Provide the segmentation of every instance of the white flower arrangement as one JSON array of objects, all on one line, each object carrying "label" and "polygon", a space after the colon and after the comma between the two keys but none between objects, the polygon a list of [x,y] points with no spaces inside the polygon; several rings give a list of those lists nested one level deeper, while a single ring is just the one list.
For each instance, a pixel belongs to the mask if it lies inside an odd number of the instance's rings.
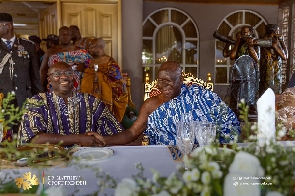
[{"label": "white flower arrangement", "polygon": [[295,176],[294,172],[295,164],[295,147],[286,148],[277,144],[271,144],[270,149],[258,149],[255,143],[254,143],[245,148],[238,147],[232,150],[215,146],[206,146],[204,150],[197,148],[190,154],[190,157],[185,157],[184,162],[187,169],[180,165],[177,170],[167,177],[160,176],[159,171],[153,171],[154,174],[152,180],[144,178],[142,174],[144,170],[141,165],[137,165],[137,168],[141,170],[139,174],[129,179],[122,180],[117,186],[115,195],[133,196],[144,195],[172,195],[221,196],[286,196],[294,194]]},{"label": "white flower arrangement", "polygon": [[[132,176],[132,185],[128,194],[128,186],[124,186],[125,180],[119,183],[116,189],[116,193],[125,192],[124,196],[132,195],[141,196],[153,195],[190,196],[291,196],[295,195],[295,146],[283,146],[276,143],[272,143],[268,146],[260,147],[257,143],[257,137],[251,134],[257,130],[257,125],[251,125],[247,120],[247,115],[248,109],[246,105],[241,103],[242,112],[240,117],[244,119],[246,135],[246,141],[250,143],[245,147],[240,147],[235,143],[231,144],[232,149],[224,148],[220,148],[218,143],[202,148],[197,148],[188,155],[183,158],[184,164],[178,166],[176,171],[167,177],[160,176],[159,172],[153,171],[154,175],[152,180],[143,177],[144,168],[139,163],[137,167],[140,171],[137,176]],[[281,128],[277,128],[277,132],[278,137],[283,135]]]},{"label": "white flower arrangement", "polygon": [[[232,149],[224,148],[220,148],[218,143],[202,148],[197,148],[188,155],[183,158],[184,166],[180,164],[175,171],[168,176],[163,176],[157,171],[153,170],[153,175],[152,179],[145,178],[143,174],[144,169],[140,163],[135,166],[139,169],[139,173],[130,178],[126,178],[118,183],[110,176],[99,169],[93,170],[98,178],[98,190],[92,195],[100,195],[104,188],[111,188],[115,189],[115,196],[145,196],[149,195],[154,196],[295,196],[295,147],[286,145],[286,147],[273,143],[266,147],[259,147],[256,142],[257,136],[249,134],[257,130],[257,125],[251,125],[247,120],[247,107],[241,103],[242,108],[246,108],[241,113],[244,120],[244,127],[247,134],[246,141],[254,141],[246,147],[238,147],[236,143],[231,144]],[[10,102],[4,99],[3,107],[1,107],[0,119],[4,119],[7,113],[11,116],[7,122],[11,122],[21,117],[19,109],[5,106]],[[66,194],[61,186],[56,188],[48,189],[42,194],[47,195],[57,195]],[[13,152],[15,145],[14,143],[7,143],[5,150]],[[10,186],[4,186],[0,190],[1,194],[11,190]],[[278,137],[283,135],[282,129],[277,128]],[[24,108],[20,111],[24,112]]]}]

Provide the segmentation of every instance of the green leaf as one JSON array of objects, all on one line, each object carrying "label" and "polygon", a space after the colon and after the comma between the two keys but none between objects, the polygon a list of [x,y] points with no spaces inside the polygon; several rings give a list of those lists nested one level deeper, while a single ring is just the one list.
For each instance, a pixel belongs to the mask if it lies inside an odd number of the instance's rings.
[{"label": "green leaf", "polygon": [[218,193],[216,194],[222,196],[222,188],[219,180],[213,180],[213,184],[212,182],[214,192]]},{"label": "green leaf", "polygon": [[12,181],[10,181],[4,184],[3,185],[0,189],[0,194],[9,193],[20,193],[20,190],[16,185],[13,179]]},{"label": "green leaf", "polygon": [[39,185],[30,185],[33,187],[27,190],[25,190],[21,193],[28,194],[33,194],[37,192]]}]

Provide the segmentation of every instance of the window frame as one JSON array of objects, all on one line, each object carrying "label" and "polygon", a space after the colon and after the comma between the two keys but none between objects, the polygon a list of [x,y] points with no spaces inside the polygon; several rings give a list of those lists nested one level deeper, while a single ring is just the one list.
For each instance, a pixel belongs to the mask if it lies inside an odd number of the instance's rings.
[{"label": "window frame", "polygon": [[[196,67],[197,69],[197,76],[194,77],[198,77],[199,73],[199,47],[200,43],[199,38],[199,31],[196,24],[192,18],[186,13],[183,11],[179,9],[170,7],[166,7],[166,8],[159,9],[153,12],[148,16],[146,18],[143,23],[143,29],[145,24],[149,21],[155,26],[154,32],[152,37],[143,36],[143,41],[146,40],[152,40],[152,46],[153,50],[152,55],[152,63],[150,64],[144,64],[142,61],[143,73],[146,66],[147,67],[151,67],[152,69],[152,74],[150,77],[149,75],[150,81],[154,81],[156,78],[156,69],[162,64],[156,63],[156,37],[159,30],[163,27],[169,25],[169,26],[173,26],[179,30],[181,34],[182,38],[182,62],[179,62],[184,71],[185,71],[186,67]],[[196,60],[196,64],[188,64],[184,61],[186,61],[186,57],[185,46],[186,41],[197,41],[197,45],[196,47],[197,53]],[[156,13],[167,10],[168,12],[168,21],[163,23],[159,24],[152,19],[152,16]],[[189,22],[191,22],[194,26],[197,36],[196,38],[188,37],[187,38],[183,27]],[[182,24],[178,24],[172,21],[171,14],[172,10],[180,13],[186,16],[187,18]]]}]

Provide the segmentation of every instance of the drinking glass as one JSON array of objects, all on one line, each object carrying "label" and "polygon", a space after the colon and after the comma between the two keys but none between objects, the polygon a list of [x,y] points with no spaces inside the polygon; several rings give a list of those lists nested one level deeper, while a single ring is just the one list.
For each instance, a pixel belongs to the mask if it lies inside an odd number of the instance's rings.
[{"label": "drinking glass", "polygon": [[216,126],[212,123],[210,123],[211,125],[210,129],[208,131],[208,141],[207,139],[208,143],[206,144],[210,144],[214,142],[216,138]]},{"label": "drinking glass", "polygon": [[187,155],[192,151],[194,144],[195,137],[194,132],[193,128],[192,130],[192,124],[193,120],[191,113],[189,113],[181,116],[181,118],[177,125],[176,136],[176,143],[179,149],[182,153],[183,155]]},{"label": "drinking glass", "polygon": [[196,121],[194,122],[195,126],[195,135],[200,147],[204,147],[204,146],[208,145],[214,141],[216,136],[216,127],[213,123],[206,121]]},{"label": "drinking glass", "polygon": [[203,126],[204,126],[202,122],[197,122],[199,121],[195,122],[195,135],[199,145],[199,147],[202,147],[203,148],[207,142],[207,129],[204,129],[203,131]]}]

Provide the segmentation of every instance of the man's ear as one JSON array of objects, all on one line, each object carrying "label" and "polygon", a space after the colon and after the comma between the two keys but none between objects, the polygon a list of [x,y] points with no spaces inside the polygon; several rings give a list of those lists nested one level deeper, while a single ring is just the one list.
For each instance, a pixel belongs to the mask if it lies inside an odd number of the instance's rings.
[{"label": "man's ear", "polygon": [[182,84],[184,80],[184,76],[182,74],[180,77],[180,81]]},{"label": "man's ear", "polygon": [[8,25],[9,29],[13,29],[13,23],[9,23]]},{"label": "man's ear", "polygon": [[183,83],[185,75],[186,74],[182,71],[180,78],[180,82]]},{"label": "man's ear", "polygon": [[49,85],[50,83],[50,79],[48,75],[47,80]]}]

